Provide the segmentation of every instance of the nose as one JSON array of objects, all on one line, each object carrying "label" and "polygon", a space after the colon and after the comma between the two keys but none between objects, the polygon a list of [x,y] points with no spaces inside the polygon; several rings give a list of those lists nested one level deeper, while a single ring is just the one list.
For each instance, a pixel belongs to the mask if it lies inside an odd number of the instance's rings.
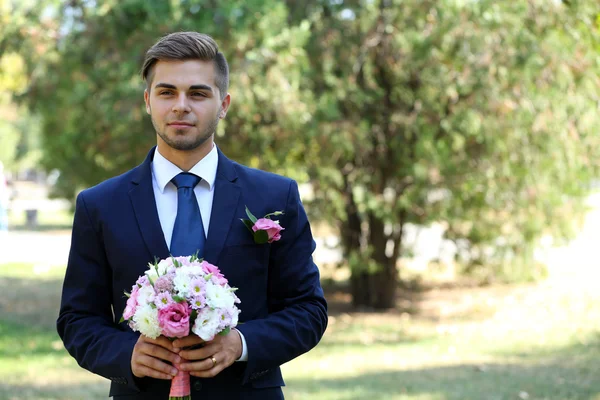
[{"label": "nose", "polygon": [[183,113],[187,113],[191,111],[186,93],[180,93],[174,105],[173,106],[172,111],[179,114]]}]

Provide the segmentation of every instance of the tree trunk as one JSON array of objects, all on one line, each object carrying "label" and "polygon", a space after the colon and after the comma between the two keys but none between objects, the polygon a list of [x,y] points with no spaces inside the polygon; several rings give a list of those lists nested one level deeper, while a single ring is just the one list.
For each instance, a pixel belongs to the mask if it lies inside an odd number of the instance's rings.
[{"label": "tree trunk", "polygon": [[383,221],[372,213],[370,213],[367,219],[369,223],[369,244],[372,251],[369,259],[377,264],[377,271],[367,271],[359,269],[355,269],[351,271],[351,289],[353,300],[353,305],[357,308],[388,309],[395,307],[396,291],[398,283],[398,275],[394,256],[388,257],[386,254],[386,247],[390,238],[385,234]]},{"label": "tree trunk", "polygon": [[376,272],[372,273],[352,271],[351,280],[351,291],[354,307],[358,308],[381,309],[387,309],[396,307],[396,291],[398,284],[397,272],[394,265],[386,265]]}]

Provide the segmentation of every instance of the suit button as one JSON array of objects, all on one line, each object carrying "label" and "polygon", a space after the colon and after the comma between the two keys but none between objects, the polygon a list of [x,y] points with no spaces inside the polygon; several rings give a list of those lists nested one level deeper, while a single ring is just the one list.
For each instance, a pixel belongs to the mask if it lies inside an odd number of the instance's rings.
[{"label": "suit button", "polygon": [[194,382],[193,387],[195,391],[201,391],[202,387],[202,382],[198,380]]}]

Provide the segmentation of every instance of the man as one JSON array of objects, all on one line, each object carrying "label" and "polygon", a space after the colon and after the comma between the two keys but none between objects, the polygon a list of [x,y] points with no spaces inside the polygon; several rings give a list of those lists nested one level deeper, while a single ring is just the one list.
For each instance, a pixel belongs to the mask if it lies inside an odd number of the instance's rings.
[{"label": "man", "polygon": [[[77,198],[72,241],[57,327],[66,348],[82,367],[112,380],[110,395],[120,399],[168,399],[170,380],[176,373],[175,364],[191,374],[192,397],[200,399],[281,399],[283,381],[279,366],[314,347],[322,336],[327,324],[326,306],[319,280],[319,271],[311,259],[315,246],[307,217],[300,201],[297,184],[289,179],[243,166],[229,160],[214,146],[214,134],[219,120],[226,116],[230,103],[227,62],[211,37],[194,32],[181,32],[164,36],[147,52],[142,74],[148,85],[143,96],[157,134],[157,145],[137,168],[82,192]],[[153,340],[132,332],[125,322],[119,324],[126,302],[124,295],[155,258],[193,254],[189,246],[198,250],[205,260],[220,267],[241,300],[240,325],[228,334],[205,343],[194,335],[171,342],[163,337]],[[269,244],[256,244],[243,222],[246,206],[258,217],[280,210],[285,213],[278,218],[283,229],[280,240]],[[178,190],[179,175],[193,178],[187,192]]]}]

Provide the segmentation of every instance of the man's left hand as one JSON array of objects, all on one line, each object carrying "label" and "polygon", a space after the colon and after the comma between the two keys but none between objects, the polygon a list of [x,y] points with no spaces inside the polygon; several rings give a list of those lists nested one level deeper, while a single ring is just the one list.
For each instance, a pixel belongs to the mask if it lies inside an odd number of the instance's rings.
[{"label": "man's left hand", "polygon": [[[184,349],[180,351],[179,356],[183,359],[179,367],[183,371],[188,371],[193,376],[205,378],[214,377],[224,369],[228,367],[241,357],[242,351],[242,342],[240,334],[237,330],[233,329],[226,335],[216,335],[212,341],[205,342],[197,336],[193,334],[184,338],[177,339],[173,342],[173,346]],[[195,349],[186,349],[184,348],[198,345],[204,343],[203,347]]]}]

